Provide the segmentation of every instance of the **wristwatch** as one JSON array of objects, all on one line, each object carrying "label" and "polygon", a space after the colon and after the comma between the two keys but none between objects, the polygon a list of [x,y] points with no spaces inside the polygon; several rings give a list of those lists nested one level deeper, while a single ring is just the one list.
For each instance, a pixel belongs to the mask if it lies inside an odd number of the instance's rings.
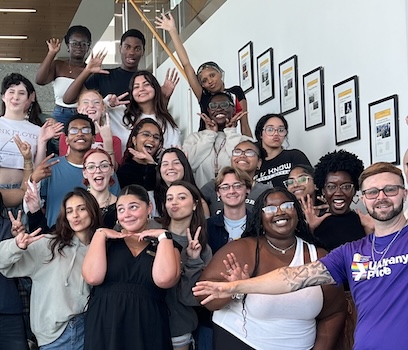
[{"label": "wristwatch", "polygon": [[170,231],[166,231],[164,232],[158,236],[158,242],[162,241],[161,240],[166,238],[167,239],[172,239],[172,233]]}]

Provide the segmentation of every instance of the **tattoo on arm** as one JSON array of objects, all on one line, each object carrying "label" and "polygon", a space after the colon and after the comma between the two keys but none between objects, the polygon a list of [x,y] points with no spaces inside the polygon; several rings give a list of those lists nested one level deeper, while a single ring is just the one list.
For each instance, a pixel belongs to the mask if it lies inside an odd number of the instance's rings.
[{"label": "tattoo on arm", "polygon": [[325,284],[337,284],[327,269],[324,264],[319,261],[316,261],[311,263],[297,267],[285,267],[279,269],[279,274],[283,276],[284,281],[286,281],[291,291],[295,291],[303,288],[311,286],[315,286]]}]

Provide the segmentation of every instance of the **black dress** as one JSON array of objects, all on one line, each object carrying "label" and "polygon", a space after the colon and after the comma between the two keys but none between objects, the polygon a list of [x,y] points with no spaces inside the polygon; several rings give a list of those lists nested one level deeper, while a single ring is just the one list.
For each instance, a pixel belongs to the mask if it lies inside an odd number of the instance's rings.
[{"label": "black dress", "polygon": [[169,325],[168,311],[164,301],[166,290],[155,286],[152,276],[152,266],[154,259],[153,255],[155,250],[150,244],[138,256],[134,257],[123,239],[117,239],[107,241],[107,271],[104,282],[92,289],[85,324],[85,350],[133,350],[172,349]]}]

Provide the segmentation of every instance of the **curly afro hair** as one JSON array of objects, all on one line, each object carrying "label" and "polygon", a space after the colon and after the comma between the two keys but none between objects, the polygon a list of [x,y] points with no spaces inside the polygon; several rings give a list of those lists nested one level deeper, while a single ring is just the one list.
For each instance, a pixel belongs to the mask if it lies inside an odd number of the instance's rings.
[{"label": "curly afro hair", "polygon": [[327,175],[334,172],[343,171],[349,174],[351,178],[354,185],[355,191],[359,190],[359,182],[358,180],[361,173],[363,172],[364,168],[363,162],[354,154],[344,150],[338,150],[327,154],[321,157],[315,167],[315,174],[314,181],[316,185],[319,189],[323,189],[326,182]]}]

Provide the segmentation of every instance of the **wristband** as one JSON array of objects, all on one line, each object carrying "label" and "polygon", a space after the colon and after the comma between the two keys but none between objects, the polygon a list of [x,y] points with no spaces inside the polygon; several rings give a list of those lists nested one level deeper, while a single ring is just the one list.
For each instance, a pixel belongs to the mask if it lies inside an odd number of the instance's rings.
[{"label": "wristband", "polygon": [[159,242],[163,239],[172,239],[172,233],[170,231],[166,231],[164,232],[158,236],[158,242]]}]

